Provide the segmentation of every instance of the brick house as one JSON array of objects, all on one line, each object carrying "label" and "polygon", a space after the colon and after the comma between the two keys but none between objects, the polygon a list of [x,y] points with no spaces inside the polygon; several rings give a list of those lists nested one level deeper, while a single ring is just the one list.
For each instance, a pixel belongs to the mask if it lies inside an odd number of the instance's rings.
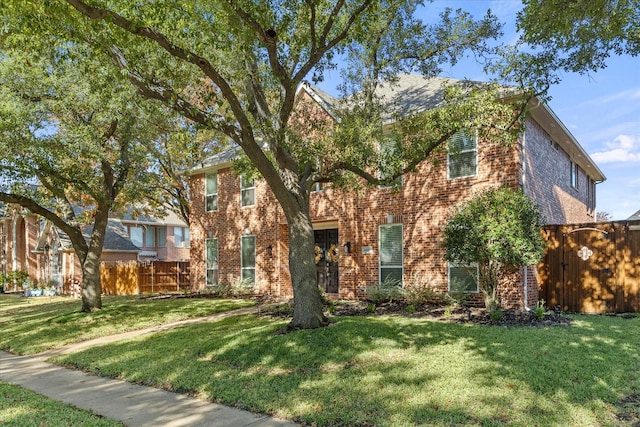
[{"label": "brick house", "polygon": [[[82,274],[81,266],[67,235],[47,221],[15,205],[0,205],[0,274],[6,275],[14,271],[26,271],[34,284],[61,284],[74,280],[80,281]],[[161,220],[149,218],[133,218],[129,215],[125,215],[120,218],[112,218],[108,221],[101,260],[107,262],[147,260],[176,261],[189,260],[190,230],[183,221],[173,214]],[[86,240],[90,237],[91,227],[84,231]]]},{"label": "brick house", "polygon": [[[403,176],[400,188],[372,188],[364,192],[346,193],[318,185],[311,195],[311,211],[316,241],[318,284],[327,294],[339,298],[351,299],[363,297],[366,286],[393,279],[407,283],[417,280],[439,291],[469,291],[480,300],[477,283],[466,274],[477,267],[448,265],[443,259],[441,230],[457,204],[485,189],[500,186],[520,188],[538,203],[547,224],[591,222],[595,217],[596,184],[606,179],[597,166],[546,104],[533,105],[523,135],[510,147],[480,142],[472,137],[459,136],[452,141],[460,147],[460,155],[439,154],[436,162],[423,162],[416,172]],[[292,290],[288,268],[288,232],[285,218],[275,198],[264,181],[251,181],[233,174],[231,167],[235,151],[229,151],[212,157],[189,172],[192,200],[191,280],[194,290],[245,279],[260,291],[279,296],[291,296]],[[388,87],[384,97],[401,112],[426,110],[434,107],[444,80],[405,75],[396,86]],[[504,307],[534,306],[539,294],[534,268],[527,268],[511,283],[503,288],[500,297]],[[298,102],[312,103],[329,118],[336,99],[315,87],[305,84],[299,88]]]}]

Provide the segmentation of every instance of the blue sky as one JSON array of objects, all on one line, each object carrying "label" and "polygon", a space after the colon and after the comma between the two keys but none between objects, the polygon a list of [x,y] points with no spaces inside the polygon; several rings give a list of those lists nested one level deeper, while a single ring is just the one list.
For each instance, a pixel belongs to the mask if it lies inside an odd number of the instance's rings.
[{"label": "blue sky", "polygon": [[[562,81],[550,90],[551,99],[549,106],[580,143],[607,177],[606,181],[597,185],[597,211],[607,212],[616,220],[626,219],[640,209],[640,57],[621,57],[611,56],[607,68],[588,75],[566,73],[562,75]],[[470,0],[436,0],[425,5],[423,19],[431,21],[433,16],[446,7],[460,8],[481,16],[489,8],[506,25],[504,41],[511,42],[516,39],[515,26],[516,12],[522,8],[521,2],[517,0],[496,0],[492,1]],[[444,69],[443,77],[468,78],[474,80],[487,80],[475,70],[462,64],[454,69]],[[338,75],[328,75],[328,84]]]}]

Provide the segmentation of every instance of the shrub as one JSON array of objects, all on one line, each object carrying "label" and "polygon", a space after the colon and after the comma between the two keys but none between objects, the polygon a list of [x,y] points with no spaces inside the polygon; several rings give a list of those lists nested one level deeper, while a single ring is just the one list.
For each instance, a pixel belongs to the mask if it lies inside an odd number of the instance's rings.
[{"label": "shrub", "polygon": [[382,284],[367,286],[366,291],[368,301],[374,304],[379,304],[385,302],[390,302],[396,300],[402,299],[404,295],[404,291],[401,286],[401,284],[394,280],[385,280]]},{"label": "shrub", "polygon": [[544,300],[539,300],[536,306],[533,311],[533,314],[536,319],[540,321],[544,319],[546,313],[546,309],[544,304]]},{"label": "shrub", "polygon": [[499,322],[503,319],[504,315],[504,312],[501,310],[495,310],[490,313],[490,317],[491,321],[495,323]]},{"label": "shrub", "polygon": [[439,305],[445,303],[447,299],[445,294],[434,290],[430,283],[430,280],[422,277],[417,274],[416,273],[406,285],[404,289],[404,296],[407,303],[413,305]]}]

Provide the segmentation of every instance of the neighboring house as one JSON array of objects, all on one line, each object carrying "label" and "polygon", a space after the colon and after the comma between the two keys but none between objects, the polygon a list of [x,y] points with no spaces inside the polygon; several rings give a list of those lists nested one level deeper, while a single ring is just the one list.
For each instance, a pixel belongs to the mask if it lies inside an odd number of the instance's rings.
[{"label": "neighboring house", "polygon": [[[82,275],[81,267],[68,236],[51,223],[16,206],[6,206],[3,210],[0,206],[0,273],[5,275],[13,271],[27,271],[31,280],[39,285],[56,284],[81,279]],[[189,228],[173,214],[162,220],[146,218],[133,218],[126,215],[121,218],[110,218],[107,227],[101,260],[107,262],[149,260],[172,261],[183,261],[189,259]],[[85,239],[89,240],[92,227],[88,226],[84,231]]]},{"label": "neighboring house", "polygon": [[[479,298],[477,283],[466,274],[477,271],[477,267],[452,265],[443,261],[442,230],[456,205],[485,189],[504,185],[522,189],[538,203],[547,225],[594,221],[597,183],[606,178],[576,140],[545,103],[533,104],[523,137],[509,148],[495,144],[479,143],[475,138],[458,136],[451,141],[461,148],[459,156],[438,155],[437,162],[424,161],[416,172],[403,176],[400,189],[372,188],[363,193],[346,193],[318,185],[311,195],[311,211],[317,248],[316,255],[319,286],[327,293],[338,298],[361,298],[366,286],[392,280],[426,283],[437,291],[470,292]],[[195,289],[243,280],[254,284],[259,291],[280,296],[290,296],[292,291],[288,267],[288,230],[285,217],[274,196],[263,180],[254,181],[235,176],[231,169],[235,151],[231,150],[208,159],[205,163],[189,172],[192,200],[191,282]],[[423,111],[438,104],[444,80],[407,75],[402,77],[396,86],[386,88],[382,93],[386,102],[400,113]],[[539,297],[534,269],[528,268],[512,285],[503,287],[501,298],[505,307],[533,306]],[[299,88],[298,102],[310,103],[329,119],[336,99],[306,83]]]},{"label": "neighboring house", "polygon": [[631,221],[632,220],[640,220],[640,210],[639,210],[629,217],[627,220]]}]

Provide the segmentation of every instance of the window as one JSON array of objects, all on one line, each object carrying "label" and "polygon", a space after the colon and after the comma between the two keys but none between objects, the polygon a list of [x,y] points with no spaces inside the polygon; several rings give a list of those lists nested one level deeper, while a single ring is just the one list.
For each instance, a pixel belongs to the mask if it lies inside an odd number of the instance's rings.
[{"label": "window", "polygon": [[324,187],[322,182],[317,182],[313,184],[311,188],[311,192],[318,192],[323,190],[323,186]]},{"label": "window", "polygon": [[448,154],[447,158],[448,164],[448,178],[450,179],[473,176],[477,175],[477,163],[478,159],[477,146],[477,136],[471,134],[467,131],[458,131],[450,140],[448,146]]},{"label": "window", "polygon": [[158,247],[166,247],[166,227],[158,227],[157,230],[157,235]]},{"label": "window", "polygon": [[449,292],[458,292],[473,293],[478,292],[478,283],[477,279],[478,275],[478,268],[476,264],[466,266],[449,263]]},{"label": "window", "polygon": [[241,192],[241,206],[244,207],[251,206],[255,205],[255,194],[254,179],[241,176],[240,180]]},{"label": "window", "polygon": [[206,212],[216,211],[218,208],[218,201],[217,178],[217,173],[206,174],[206,181],[205,188],[206,186],[205,195]]},{"label": "window", "polygon": [[570,183],[573,188],[578,188],[578,165],[572,161],[570,163],[570,169],[571,167],[570,174]]},{"label": "window", "polygon": [[244,283],[254,285],[256,273],[255,271],[256,251],[256,241],[255,236],[241,236],[241,278]]},{"label": "window", "polygon": [[129,231],[130,240],[131,240],[133,244],[139,248],[143,247],[143,242],[144,232],[143,227],[139,226],[130,226]]},{"label": "window", "polygon": [[146,228],[145,241],[145,246],[150,248],[156,246],[156,227],[154,226],[149,226]]},{"label": "window", "polygon": [[211,286],[218,285],[218,238],[210,238],[205,240],[206,254],[206,285]]},{"label": "window", "polygon": [[379,284],[385,283],[394,282],[401,285],[403,281],[403,228],[402,224],[392,224],[388,225],[381,225],[379,228]]},{"label": "window", "polygon": [[[397,158],[399,154],[399,149],[396,141],[392,139],[385,139],[381,142],[379,147],[381,159],[379,167],[379,176],[381,180],[392,176],[399,166],[392,163]],[[402,186],[402,176],[398,177],[390,183],[381,186],[381,188],[385,188],[398,187]]]},{"label": "window", "polygon": [[174,227],[174,243],[175,247],[183,247],[188,248],[190,245],[190,233],[188,228],[178,227]]}]

